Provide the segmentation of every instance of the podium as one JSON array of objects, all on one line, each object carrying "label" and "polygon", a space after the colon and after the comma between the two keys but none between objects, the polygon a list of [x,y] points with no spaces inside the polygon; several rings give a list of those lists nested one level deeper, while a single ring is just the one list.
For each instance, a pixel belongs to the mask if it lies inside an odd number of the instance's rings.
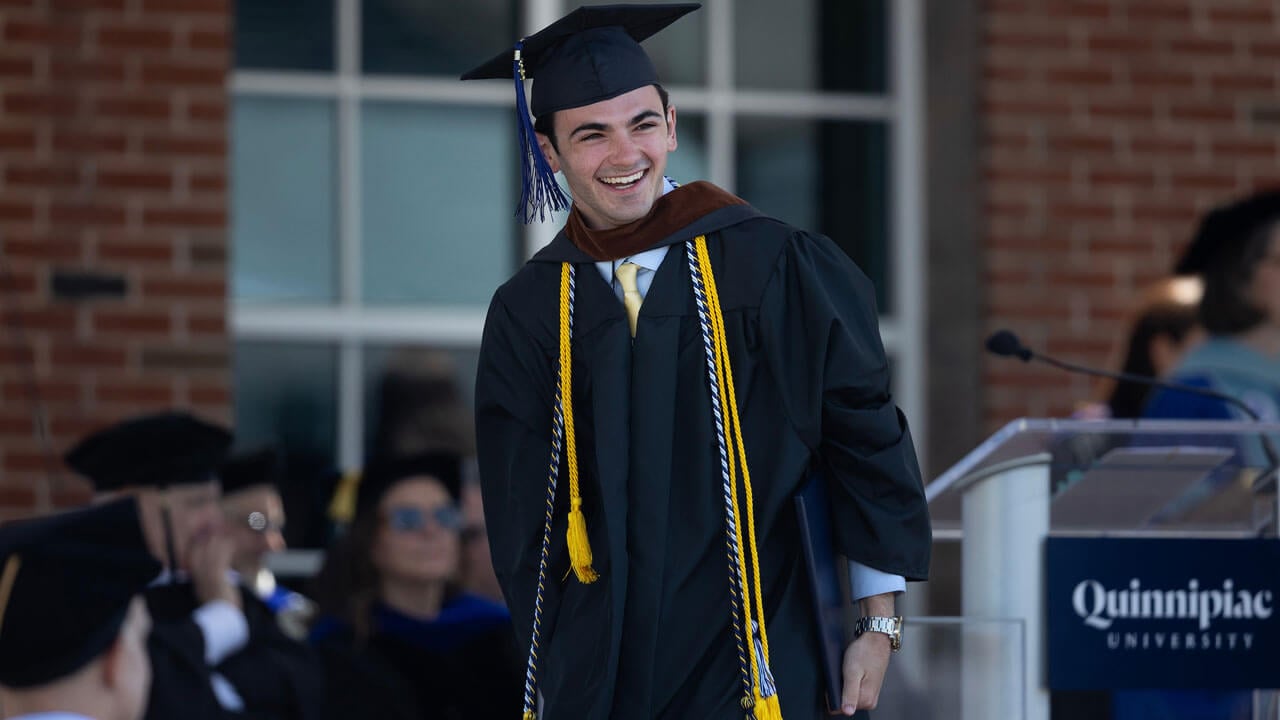
[{"label": "podium", "polygon": [[[1275,536],[1277,513],[1275,473],[1264,437],[1280,438],[1280,424],[1221,421],[1093,421],[1022,419],[1009,423],[926,487],[936,539],[960,539],[963,566],[960,715],[964,720],[1014,719],[1049,720],[1046,572],[1046,541],[1050,538],[1202,538],[1243,539]],[[1142,595],[1143,584],[1136,578],[1119,591],[1121,611],[1130,600],[1137,616],[1139,599],[1148,604],[1153,594]],[[1079,592],[1078,607],[1092,601],[1089,592]],[[1228,603],[1235,590],[1227,584]],[[1140,641],[1152,642],[1151,633]]]}]

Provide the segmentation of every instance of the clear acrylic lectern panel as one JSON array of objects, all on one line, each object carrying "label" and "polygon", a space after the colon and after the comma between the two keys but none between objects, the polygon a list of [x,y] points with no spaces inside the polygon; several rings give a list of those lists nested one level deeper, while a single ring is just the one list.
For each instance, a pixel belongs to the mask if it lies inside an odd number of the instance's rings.
[{"label": "clear acrylic lectern panel", "polygon": [[1225,421],[1085,421],[1025,419],[1011,422],[925,488],[936,537],[962,540],[962,607],[965,618],[1015,618],[1024,622],[1025,663],[1004,673],[974,672],[965,675],[966,695],[956,715],[964,720],[987,720],[1016,712],[1007,699],[995,707],[977,707],[968,698],[1006,698],[1010,683],[1022,683],[1026,697],[1022,712],[1027,720],[1049,720],[1049,697],[1045,685],[1043,540],[1051,534],[1249,537],[1276,532],[1275,446],[1280,439],[1280,424]]},{"label": "clear acrylic lectern panel", "polygon": [[[903,648],[890,663],[877,709],[871,713],[874,720],[951,720],[958,717],[999,717],[1008,720],[1023,720],[1026,694],[1021,670],[1026,660],[1025,625],[1020,619],[992,619],[953,617],[908,618],[904,629]],[[994,687],[1000,688],[996,696],[982,692]]]},{"label": "clear acrylic lectern panel", "polygon": [[1264,489],[1255,485],[1271,465],[1263,438],[1280,445],[1280,423],[1158,420],[1130,421],[1100,421],[1020,419],[1005,426],[926,488],[935,532],[944,535],[960,531],[962,524],[962,496],[972,484],[1016,465],[1037,464],[1047,468],[1050,497],[1050,530],[1055,533],[1106,533],[1150,535],[1237,536],[1259,535],[1275,515],[1273,482]]}]

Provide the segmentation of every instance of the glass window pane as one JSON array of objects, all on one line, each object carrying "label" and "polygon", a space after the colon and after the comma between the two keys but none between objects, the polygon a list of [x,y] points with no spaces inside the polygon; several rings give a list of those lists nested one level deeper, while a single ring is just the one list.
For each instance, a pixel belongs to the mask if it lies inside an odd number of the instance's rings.
[{"label": "glass window pane", "polygon": [[863,121],[822,121],[802,119],[743,117],[737,122],[737,193],[763,211],[803,229],[827,235],[843,248],[876,284],[880,312],[890,312],[888,285],[889,276],[888,132],[883,123]]},{"label": "glass window pane", "polygon": [[673,98],[672,103],[677,105],[677,135],[678,145],[676,151],[669,154],[665,173],[677,183],[684,184],[699,180],[708,180],[710,171],[708,154],[709,150],[706,134],[707,126],[705,116],[689,113],[680,113],[678,105]]},{"label": "glass window pane", "polygon": [[242,452],[272,445],[283,453],[285,474],[279,483],[287,517],[286,540],[290,547],[324,547],[331,536],[327,510],[336,481],[337,413],[337,352],[333,345],[251,341],[236,342],[234,356],[236,449]]},{"label": "glass window pane", "polygon": [[362,71],[371,74],[401,74],[457,76],[491,57],[502,49],[513,46],[519,35],[517,24],[523,3],[516,0],[468,0],[464,3],[453,0],[364,0],[362,4]]},{"label": "glass window pane", "polygon": [[232,122],[232,216],[233,258],[232,297],[241,300],[268,302],[330,302],[336,297],[335,164],[334,113],[332,103],[324,100],[242,97],[235,98]]},{"label": "glass window pane", "polygon": [[[705,2],[703,8],[683,17],[656,35],[643,41],[643,47],[654,63],[659,77],[664,85],[705,85],[707,76],[706,25],[708,10]],[[634,4],[647,5],[665,3],[669,0],[640,0]]]},{"label": "glass window pane", "polygon": [[888,21],[886,0],[798,0],[784,3],[773,0],[737,0],[733,3],[736,84],[743,87],[786,90],[817,90],[883,93],[887,86],[887,47]]},{"label": "glass window pane", "polygon": [[329,71],[335,70],[335,13],[333,0],[236,0],[234,21],[235,35],[235,66],[242,69]]},{"label": "glass window pane", "polygon": [[246,449],[271,444],[278,445],[290,453],[315,458],[328,468],[334,467],[337,442],[337,349],[330,345],[256,341],[236,342],[234,357],[235,395],[235,433],[237,446]]},{"label": "glass window pane", "polygon": [[424,303],[486,306],[494,290],[513,273],[518,258],[516,207],[516,138],[511,108],[475,108],[383,102],[365,104],[362,128],[362,158],[363,296],[370,305]]},{"label": "glass window pane", "polygon": [[478,347],[455,348],[414,345],[371,345],[364,350],[365,443],[366,455],[413,453],[439,448],[452,449],[469,456],[474,454],[474,429],[472,415],[475,376],[478,360]]}]

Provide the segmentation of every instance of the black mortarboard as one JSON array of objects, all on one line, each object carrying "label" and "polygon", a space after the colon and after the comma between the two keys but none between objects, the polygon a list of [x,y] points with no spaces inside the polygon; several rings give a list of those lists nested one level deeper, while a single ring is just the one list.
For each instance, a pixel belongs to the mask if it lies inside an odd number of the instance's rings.
[{"label": "black mortarboard", "polygon": [[17,688],[43,685],[73,673],[106,651],[117,638],[132,598],[142,592],[159,573],[162,566],[148,551],[140,525],[136,500],[125,498],[105,505],[44,518],[13,523],[0,529],[0,684]]},{"label": "black mortarboard", "polygon": [[454,501],[458,502],[461,495],[462,473],[462,461],[458,454],[447,452],[428,452],[417,454],[373,460],[365,469],[359,483],[356,502],[356,517],[375,508],[387,492],[398,482],[412,477],[429,476],[440,481]]},{"label": "black mortarboard", "polygon": [[236,455],[224,462],[217,470],[217,475],[221,482],[223,496],[255,486],[265,486],[278,487],[282,465],[281,453],[274,446],[253,451]]},{"label": "black mortarboard", "polygon": [[131,419],[109,427],[85,438],[69,451],[64,458],[68,466],[91,481],[97,491],[107,491],[139,486],[160,487],[205,482],[213,478],[216,469],[224,459],[233,438],[226,429],[184,413],[166,412]]},{"label": "black mortarboard", "polygon": [[1184,275],[1199,274],[1243,251],[1249,239],[1262,228],[1280,219],[1280,191],[1271,190],[1257,193],[1214,209],[1205,215],[1186,250],[1175,266],[1175,274]]},{"label": "black mortarboard", "polygon": [[[544,218],[546,209],[565,210],[569,203],[539,149],[529,115],[541,117],[548,113],[592,104],[659,82],[655,68],[639,43],[699,7],[698,3],[583,6],[461,76],[461,80],[514,78],[523,167],[521,200],[516,214],[525,222]],[[534,79],[531,102],[525,104],[523,79]]]}]

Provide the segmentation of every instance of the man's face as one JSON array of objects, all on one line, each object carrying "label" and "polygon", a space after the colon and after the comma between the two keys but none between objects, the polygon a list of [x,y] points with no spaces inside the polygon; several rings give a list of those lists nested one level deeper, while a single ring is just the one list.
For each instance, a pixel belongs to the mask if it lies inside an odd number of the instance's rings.
[{"label": "man's face", "polygon": [[185,570],[191,570],[190,549],[194,543],[215,534],[223,531],[224,523],[220,503],[220,485],[215,479],[207,482],[178,485],[163,491],[164,501],[169,511],[178,568]]},{"label": "man's face", "polygon": [[235,543],[235,549],[232,559],[232,568],[242,575],[246,581],[252,581],[262,566],[263,557],[268,553],[281,551],[286,547],[282,533],[285,523],[284,508],[278,492],[270,486],[262,485],[238,491],[224,497],[222,503],[228,528]]},{"label": "man's face", "polygon": [[152,678],[152,669],[147,650],[147,641],[152,622],[144,601],[139,595],[133,599],[116,644],[109,653],[106,680],[122,709],[118,717],[138,720],[144,716]]},{"label": "man's face", "polygon": [[645,217],[663,191],[663,178],[668,153],[677,148],[675,108],[670,106],[664,115],[660,98],[655,86],[646,86],[611,99],[586,106],[556,112],[554,122],[558,152],[545,136],[539,135],[539,143],[552,169],[563,173],[575,202],[589,227],[595,230],[608,230]]}]

